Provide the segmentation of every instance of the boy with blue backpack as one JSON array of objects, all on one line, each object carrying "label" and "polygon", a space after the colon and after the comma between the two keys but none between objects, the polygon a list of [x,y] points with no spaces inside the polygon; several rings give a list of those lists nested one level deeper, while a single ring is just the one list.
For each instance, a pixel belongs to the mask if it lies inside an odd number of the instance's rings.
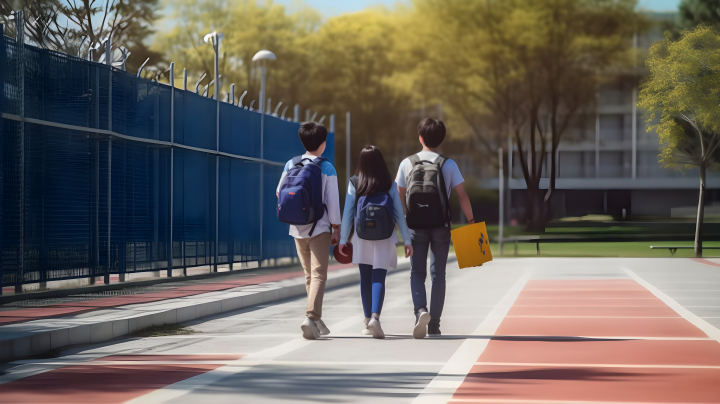
[{"label": "boy with blue backpack", "polygon": [[281,222],[290,224],[290,236],[294,237],[297,251],[305,274],[308,299],[306,310],[306,318],[301,325],[304,339],[318,339],[322,335],[328,335],[330,331],[321,319],[324,293],[328,267],[330,245],[337,245],[340,239],[340,227],[341,219],[337,175],[335,169],[329,161],[321,156],[326,147],[327,130],[324,126],[311,122],[300,125],[299,138],[307,152],[302,155],[294,158],[287,162],[277,188],[276,195],[278,199],[278,217]]},{"label": "boy with blue backpack", "polygon": [[[407,224],[411,230],[412,244],[415,253],[411,259],[411,289],[415,315],[414,338],[424,338],[427,333],[431,336],[440,336],[440,320],[444,304],[446,288],[446,266],[451,240],[451,221],[449,198],[451,191],[455,191],[459,197],[460,205],[469,223],[475,223],[471,205],[463,186],[464,180],[456,163],[438,153],[437,149],[445,138],[446,130],[443,122],[437,119],[424,118],[418,126],[419,141],[423,150],[403,160],[400,165],[396,179],[399,193],[405,209]],[[430,271],[432,284],[430,307],[428,311],[425,283],[427,275],[427,261],[428,251],[431,255]]]}]

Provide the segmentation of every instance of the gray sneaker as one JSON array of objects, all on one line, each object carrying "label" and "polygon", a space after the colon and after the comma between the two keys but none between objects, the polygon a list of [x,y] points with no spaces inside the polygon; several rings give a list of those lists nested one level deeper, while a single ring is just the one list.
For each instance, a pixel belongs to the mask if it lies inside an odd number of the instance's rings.
[{"label": "gray sneaker", "polygon": [[413,332],[413,337],[416,339],[421,339],[426,336],[428,323],[430,322],[431,318],[430,314],[424,309],[420,309],[416,315],[416,323]]},{"label": "gray sneaker", "polygon": [[313,321],[308,318],[306,318],[301,325],[301,329],[303,332],[303,337],[306,339],[311,340],[320,339],[320,332],[317,327],[314,321]]},{"label": "gray sneaker", "polygon": [[319,320],[315,322],[315,324],[318,329],[320,333],[320,335],[328,335],[330,334],[330,330],[329,329],[322,320]]},{"label": "gray sneaker", "polygon": [[371,335],[372,333],[368,327],[368,323],[369,323],[371,319],[369,318],[364,318],[364,322],[365,328],[360,332],[364,335]]},{"label": "gray sneaker", "polygon": [[384,339],[385,335],[381,327],[380,320],[379,322],[379,318],[380,317],[375,314],[373,314],[373,316],[369,322],[367,328],[371,331],[373,338],[378,339]]}]

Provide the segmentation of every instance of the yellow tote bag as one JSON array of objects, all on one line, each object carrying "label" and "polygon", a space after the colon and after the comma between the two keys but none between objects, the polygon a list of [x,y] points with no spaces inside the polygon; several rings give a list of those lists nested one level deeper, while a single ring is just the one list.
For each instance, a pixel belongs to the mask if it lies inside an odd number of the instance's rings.
[{"label": "yellow tote bag", "polygon": [[490,249],[488,236],[485,222],[482,222],[469,225],[450,231],[459,267],[464,268],[478,266],[492,260],[492,255]]}]

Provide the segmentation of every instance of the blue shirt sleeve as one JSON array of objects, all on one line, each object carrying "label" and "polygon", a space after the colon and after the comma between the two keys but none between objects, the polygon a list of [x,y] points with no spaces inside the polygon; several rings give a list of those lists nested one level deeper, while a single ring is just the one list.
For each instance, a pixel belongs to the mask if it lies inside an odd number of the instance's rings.
[{"label": "blue shirt sleeve", "polygon": [[390,191],[390,195],[393,200],[394,215],[395,221],[402,236],[405,245],[410,245],[411,241],[411,237],[404,213],[399,193],[397,184],[394,183]]},{"label": "blue shirt sleeve", "polygon": [[350,235],[351,230],[355,212],[354,206],[356,197],[355,190],[351,182],[348,187],[342,220],[341,231],[341,237],[340,244],[346,244]]}]

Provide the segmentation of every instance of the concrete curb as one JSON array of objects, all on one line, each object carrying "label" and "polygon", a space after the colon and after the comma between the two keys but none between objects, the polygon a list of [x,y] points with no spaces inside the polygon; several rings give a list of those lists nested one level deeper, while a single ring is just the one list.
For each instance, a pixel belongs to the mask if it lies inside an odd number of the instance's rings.
[{"label": "concrete curb", "polygon": [[[306,295],[304,276],[281,281],[240,287],[236,288],[155,302],[130,305],[106,309],[64,318],[50,318],[15,324],[0,327],[0,362],[6,362],[25,357],[45,354],[56,349],[77,344],[99,343],[130,334],[148,327],[184,322],[265,303]],[[329,272],[325,288],[335,288],[359,282],[360,278],[357,268],[353,267]],[[395,272],[409,269],[409,259],[399,259],[398,268],[390,272]]]}]

